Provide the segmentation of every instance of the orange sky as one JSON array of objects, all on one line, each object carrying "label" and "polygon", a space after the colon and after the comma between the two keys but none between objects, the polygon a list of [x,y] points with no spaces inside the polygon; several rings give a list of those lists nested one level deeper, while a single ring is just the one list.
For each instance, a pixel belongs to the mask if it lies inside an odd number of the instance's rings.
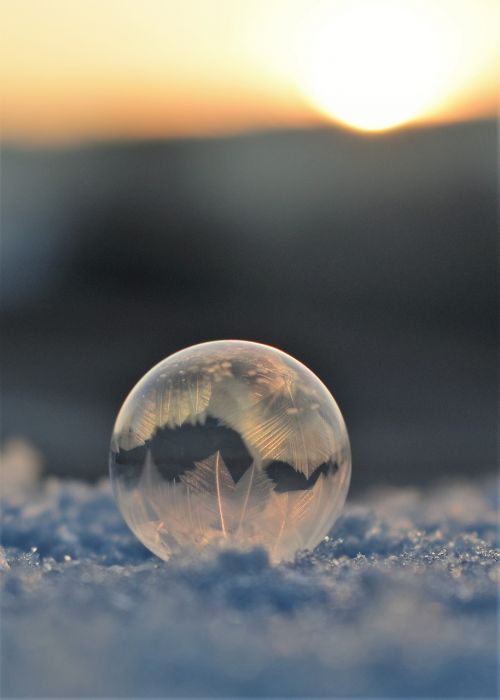
[{"label": "orange sky", "polygon": [[355,127],[377,129],[407,123],[494,115],[497,106],[500,58],[500,3],[495,0],[33,0],[3,4],[1,14],[0,75],[3,137],[25,140],[55,140],[134,136],[199,135],[271,126],[296,126],[330,119]]}]

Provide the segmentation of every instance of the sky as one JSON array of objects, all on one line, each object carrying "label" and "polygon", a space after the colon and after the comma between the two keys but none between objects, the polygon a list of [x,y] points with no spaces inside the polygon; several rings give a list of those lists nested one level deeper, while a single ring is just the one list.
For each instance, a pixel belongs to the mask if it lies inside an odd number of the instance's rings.
[{"label": "sky", "polygon": [[278,126],[296,126],[335,121],[351,128],[376,131],[414,123],[488,117],[497,111],[500,62],[500,4],[494,0],[247,0],[48,0],[4,3],[1,8],[0,76],[3,132],[4,138],[41,141],[114,137],[143,137],[204,135]]}]

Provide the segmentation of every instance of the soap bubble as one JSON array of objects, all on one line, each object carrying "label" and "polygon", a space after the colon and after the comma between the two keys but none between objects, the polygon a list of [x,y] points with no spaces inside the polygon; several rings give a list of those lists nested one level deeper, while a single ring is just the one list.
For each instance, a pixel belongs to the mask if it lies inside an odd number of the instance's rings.
[{"label": "soap bubble", "polygon": [[301,363],[275,348],[251,342],[228,340],[204,343],[179,351],[153,367],[130,392],[118,415],[111,440],[110,471],[114,494],[124,519],[141,542],[162,559],[167,559],[175,552],[221,545],[243,549],[264,546],[273,562],[292,559],[298,550],[312,549],[326,536],[343,507],[349,485],[351,465],[349,441],[343,419],[335,400],[317,377]]}]

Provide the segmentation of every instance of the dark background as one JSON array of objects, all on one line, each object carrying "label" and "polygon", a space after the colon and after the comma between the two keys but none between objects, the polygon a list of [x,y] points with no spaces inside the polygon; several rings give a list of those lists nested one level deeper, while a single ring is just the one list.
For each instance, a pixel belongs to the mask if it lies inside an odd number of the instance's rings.
[{"label": "dark background", "polygon": [[187,345],[216,338],[245,338],[275,345],[306,363],[329,386],[346,418],[353,448],[353,486],[419,484],[448,475],[474,476],[494,468],[496,429],[496,306],[497,142],[496,123],[488,121],[366,136],[335,129],[258,133],[223,139],[104,144],[38,149],[5,144],[2,157],[2,438],[25,437],[44,453],[46,472],[91,479],[107,473],[108,441],[116,413],[130,388],[155,362]]}]

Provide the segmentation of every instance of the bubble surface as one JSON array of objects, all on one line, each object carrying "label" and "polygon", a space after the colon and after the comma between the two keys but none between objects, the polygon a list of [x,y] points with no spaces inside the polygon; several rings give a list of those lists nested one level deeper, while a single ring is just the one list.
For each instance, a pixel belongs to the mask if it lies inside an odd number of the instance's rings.
[{"label": "bubble surface", "polygon": [[245,549],[264,546],[273,562],[292,559],[298,550],[313,549],[331,529],[343,506],[350,481],[351,457],[346,426],[336,402],[321,381],[304,365],[278,349],[247,341],[225,340],[200,344],[175,353],[152,368],[131,391],[118,414],[111,441],[110,474],[116,501],[129,527],[143,544],[163,560],[184,549],[223,546]]}]

